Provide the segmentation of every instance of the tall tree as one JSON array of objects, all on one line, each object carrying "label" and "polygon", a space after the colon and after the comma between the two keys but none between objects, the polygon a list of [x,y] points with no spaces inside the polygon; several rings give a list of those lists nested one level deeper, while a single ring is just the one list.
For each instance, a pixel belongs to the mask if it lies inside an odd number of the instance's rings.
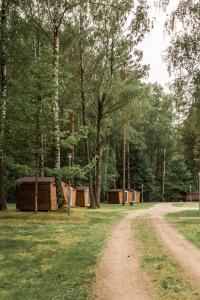
[{"label": "tall tree", "polygon": [[7,39],[7,26],[9,9],[10,1],[6,0],[2,0],[1,2],[0,19],[0,210],[5,209],[6,207],[5,197],[4,184],[4,128],[6,116],[7,94],[7,57],[6,53]]},{"label": "tall tree", "polygon": [[[127,99],[124,101],[114,99],[112,94],[119,73],[119,71],[124,63],[130,68],[135,68],[141,57],[139,51],[134,51],[134,57],[131,56],[129,50],[137,45],[139,41],[141,41],[145,32],[149,30],[149,20],[147,14],[148,8],[145,1],[140,2],[139,4],[135,6],[135,12],[132,16],[131,12],[133,9],[133,5],[131,1],[126,1],[121,5],[120,1],[110,1],[108,5],[101,1],[101,3],[96,3],[91,5],[93,20],[94,36],[97,37],[93,47],[93,53],[96,54],[93,60],[93,64],[92,73],[93,77],[90,86],[90,93],[92,96],[92,101],[94,106],[96,123],[96,154],[97,160],[96,164],[95,185],[95,197],[96,205],[99,206],[100,204],[102,164],[102,148],[104,141],[102,134],[102,130],[104,125],[104,119],[111,113],[128,103]],[[127,20],[130,15],[133,17],[126,31]],[[131,59],[133,58],[135,64],[131,66]]]}]

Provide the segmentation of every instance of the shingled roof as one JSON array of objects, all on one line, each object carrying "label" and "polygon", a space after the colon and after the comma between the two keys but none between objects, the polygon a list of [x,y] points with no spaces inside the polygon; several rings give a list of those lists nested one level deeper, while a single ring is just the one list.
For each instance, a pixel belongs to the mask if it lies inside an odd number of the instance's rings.
[{"label": "shingled roof", "polygon": [[[20,179],[19,178],[18,183],[35,183],[36,181],[36,177],[25,177]],[[55,181],[55,177],[38,177],[38,182],[41,183],[47,183],[54,182]]]}]

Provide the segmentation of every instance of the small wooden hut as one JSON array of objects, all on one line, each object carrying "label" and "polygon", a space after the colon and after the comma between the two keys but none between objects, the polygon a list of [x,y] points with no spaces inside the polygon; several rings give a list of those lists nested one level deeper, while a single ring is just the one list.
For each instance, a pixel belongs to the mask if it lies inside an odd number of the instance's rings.
[{"label": "small wooden hut", "polygon": [[[123,198],[123,189],[112,189],[108,191],[108,203],[111,204],[122,204]],[[132,201],[132,191],[127,189],[125,191],[125,203],[123,204],[130,204]]]},{"label": "small wooden hut", "polygon": [[83,187],[77,187],[76,190],[76,206],[85,207],[91,206],[90,205],[90,200],[89,191],[89,187],[81,186]]},{"label": "small wooden hut", "polygon": [[135,203],[139,203],[140,201],[140,193],[141,195],[140,191],[133,189],[130,190],[132,197],[131,195],[132,199],[131,197],[131,202]]},{"label": "small wooden hut", "polygon": [[191,195],[189,194],[186,195],[186,201],[199,201],[199,192],[192,192]]},{"label": "small wooden hut", "polygon": [[[55,178],[53,177],[39,177],[38,180],[38,209],[39,211],[43,211],[56,210],[57,208],[57,202],[56,189]],[[16,200],[17,198],[16,207],[18,209],[25,210],[29,210],[31,211],[35,209],[35,183],[36,181],[35,177],[26,177],[19,180],[16,187]]]},{"label": "small wooden hut", "polygon": [[[38,211],[46,211],[55,210],[59,207],[57,205],[57,201],[56,186],[55,177],[38,177]],[[30,211],[35,210],[35,189],[36,177],[26,177],[19,180],[16,187],[16,207],[17,209]],[[66,180],[62,180],[63,193],[66,204],[68,203],[68,192],[69,186]],[[72,207],[75,207],[76,197],[76,189],[73,187],[71,187],[72,195]]]}]

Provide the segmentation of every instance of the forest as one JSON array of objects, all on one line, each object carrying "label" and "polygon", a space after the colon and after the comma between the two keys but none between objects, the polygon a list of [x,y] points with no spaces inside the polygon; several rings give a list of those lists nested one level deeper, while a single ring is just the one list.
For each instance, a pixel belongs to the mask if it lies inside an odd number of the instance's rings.
[{"label": "forest", "polygon": [[[198,165],[200,153],[200,39],[199,35],[200,21],[200,5],[197,1],[182,0],[166,22],[166,29],[171,39],[171,43],[163,56],[174,79],[168,93],[157,83],[153,84],[147,83],[149,66],[142,64],[141,42],[154,25],[149,12],[150,8],[146,0],[116,0],[0,0],[0,210],[6,209],[6,202],[15,200],[15,188],[18,179],[27,176],[52,176],[69,179],[76,185],[89,185],[92,207],[99,207],[101,201],[106,201],[107,191],[112,188],[135,188],[139,190],[144,186],[144,201],[169,201],[182,199],[190,189],[196,191],[198,184]],[[162,10],[168,4],[157,1]],[[69,153],[72,158],[69,166]]]}]

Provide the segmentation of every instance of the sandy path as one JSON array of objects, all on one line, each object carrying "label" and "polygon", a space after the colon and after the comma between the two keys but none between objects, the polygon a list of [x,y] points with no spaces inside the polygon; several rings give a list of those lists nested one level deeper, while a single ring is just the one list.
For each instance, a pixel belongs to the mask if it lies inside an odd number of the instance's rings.
[{"label": "sandy path", "polygon": [[138,260],[135,254],[136,251],[133,238],[132,219],[145,213],[145,211],[140,211],[134,211],[130,213],[115,226],[110,239],[104,252],[102,258],[100,265],[98,269],[95,289],[96,299],[103,300],[148,300],[153,299],[149,284],[147,279],[140,269]]},{"label": "sandy path", "polygon": [[166,203],[167,204],[157,204],[154,208],[151,213],[152,221],[157,232],[161,239],[177,262],[181,265],[187,275],[199,285],[200,285],[200,251],[198,248],[188,241],[170,225],[166,222],[163,215],[169,212],[174,212],[188,209],[186,208],[178,208]]},{"label": "sandy path", "polygon": [[176,207],[169,203],[160,203],[147,210],[132,211],[115,226],[107,245],[103,253],[101,261],[97,271],[97,278],[95,288],[95,299],[104,300],[149,300],[154,299],[153,293],[148,279],[139,266],[133,235],[132,223],[134,218],[143,215],[148,214],[150,215],[154,226],[159,236],[175,259],[183,268],[192,279],[199,283],[200,283],[200,252],[196,247],[191,244],[171,226],[165,222],[164,215],[170,212],[175,212],[188,209],[189,208]]}]

